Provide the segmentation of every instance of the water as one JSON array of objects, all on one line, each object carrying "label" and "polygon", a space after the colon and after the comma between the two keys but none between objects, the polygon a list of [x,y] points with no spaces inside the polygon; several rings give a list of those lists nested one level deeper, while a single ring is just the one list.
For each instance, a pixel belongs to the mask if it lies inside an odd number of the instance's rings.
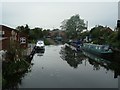
[{"label": "water", "polygon": [[[67,50],[60,47],[63,47],[63,45],[59,45],[57,46],[46,46],[45,48],[45,52],[43,53],[36,53],[34,56],[32,61],[33,65],[31,68],[31,72],[26,73],[22,78],[20,83],[18,85],[19,88],[118,88],[118,79],[119,75],[118,74],[120,70],[116,65],[109,62],[105,62],[103,59],[102,62],[98,61],[97,62],[87,57],[81,53],[78,54],[70,50]],[[98,58],[97,60],[99,60]],[[119,71],[116,71],[117,70]]]}]

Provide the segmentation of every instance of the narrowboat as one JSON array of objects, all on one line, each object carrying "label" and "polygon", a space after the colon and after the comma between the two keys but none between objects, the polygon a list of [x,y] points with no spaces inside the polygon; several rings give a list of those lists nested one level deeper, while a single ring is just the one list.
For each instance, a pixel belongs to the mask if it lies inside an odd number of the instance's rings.
[{"label": "narrowboat", "polygon": [[74,41],[72,40],[68,40],[70,41],[65,44],[66,46],[71,48],[72,49],[76,51],[81,51],[82,42],[79,40]]},{"label": "narrowboat", "polygon": [[89,43],[84,43],[82,47],[83,50],[89,52],[93,54],[98,55],[102,57],[107,57],[112,56],[113,52],[110,47],[109,45],[101,45]]}]

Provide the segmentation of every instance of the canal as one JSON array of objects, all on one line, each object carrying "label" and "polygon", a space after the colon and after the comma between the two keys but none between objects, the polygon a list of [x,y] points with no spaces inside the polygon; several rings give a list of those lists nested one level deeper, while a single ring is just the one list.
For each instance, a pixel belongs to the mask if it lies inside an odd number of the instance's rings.
[{"label": "canal", "polygon": [[46,46],[45,48],[45,52],[43,53],[36,53],[33,58],[31,63],[33,64],[31,67],[31,68],[30,72],[26,73],[25,74],[23,78],[22,76],[20,83],[18,83],[18,87],[21,88],[118,88],[118,77],[119,77],[118,73],[120,73],[119,71],[115,71],[120,69],[117,66],[110,62],[102,60],[100,62],[98,58],[97,61],[96,61],[91,58],[89,58],[81,53],[77,53],[68,49],[65,49],[63,45],[55,45],[57,46],[52,45],[50,46]]}]

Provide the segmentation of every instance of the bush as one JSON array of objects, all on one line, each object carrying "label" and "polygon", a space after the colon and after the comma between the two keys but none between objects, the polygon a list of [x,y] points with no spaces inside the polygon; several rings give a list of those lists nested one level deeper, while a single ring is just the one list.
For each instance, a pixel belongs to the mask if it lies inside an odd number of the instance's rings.
[{"label": "bush", "polygon": [[50,45],[50,43],[46,38],[44,41],[45,46],[46,45]]},{"label": "bush", "polygon": [[[18,83],[17,79],[18,80],[21,80],[19,79],[23,76],[20,76],[24,74],[24,73],[29,71],[30,66],[31,65],[24,60],[20,60],[22,61],[13,61],[15,62],[11,61],[7,62],[3,61],[2,64],[2,70],[3,68],[2,75],[2,86],[3,88],[7,88],[13,86],[12,84],[14,83]],[[12,79],[14,81],[9,81]]]}]

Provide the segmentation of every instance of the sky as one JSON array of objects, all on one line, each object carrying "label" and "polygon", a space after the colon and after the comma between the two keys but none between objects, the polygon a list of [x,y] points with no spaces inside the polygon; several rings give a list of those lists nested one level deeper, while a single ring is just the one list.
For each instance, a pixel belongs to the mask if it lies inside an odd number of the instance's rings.
[{"label": "sky", "polygon": [[86,0],[83,2],[78,2],[77,0],[73,2],[74,1],[58,2],[39,2],[36,0],[31,0],[28,2],[27,0],[23,2],[18,0],[18,2],[13,0],[11,0],[11,2],[7,0],[0,2],[0,24],[3,24],[10,27],[15,28],[18,26],[27,24],[31,27],[30,28],[38,27],[46,29],[49,29],[60,28],[61,22],[66,19],[68,19],[72,16],[78,14],[80,15],[80,18],[86,20],[84,21],[88,21],[88,28],[89,30],[96,25],[99,25],[108,26],[113,29],[115,28],[117,19],[118,19],[118,3],[117,1],[113,2],[111,2],[115,0],[113,0],[109,2],[108,0],[103,2],[97,2],[91,1],[93,2],[87,2]]},{"label": "sky", "polygon": [[120,21],[120,0],[118,3],[118,18]]}]

